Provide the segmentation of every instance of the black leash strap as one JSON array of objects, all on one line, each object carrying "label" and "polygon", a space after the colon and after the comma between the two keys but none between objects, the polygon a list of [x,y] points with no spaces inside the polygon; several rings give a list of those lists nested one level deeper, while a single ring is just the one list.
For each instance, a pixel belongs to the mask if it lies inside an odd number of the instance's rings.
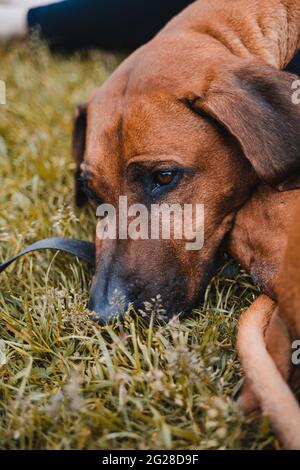
[{"label": "black leash strap", "polygon": [[66,252],[83,260],[89,265],[93,267],[95,266],[95,244],[90,242],[73,239],[65,238],[48,238],[36,242],[30,245],[26,248],[20,253],[9,260],[0,265],[0,273],[7,269],[12,263],[21,257],[31,252],[43,250],[47,249]]}]

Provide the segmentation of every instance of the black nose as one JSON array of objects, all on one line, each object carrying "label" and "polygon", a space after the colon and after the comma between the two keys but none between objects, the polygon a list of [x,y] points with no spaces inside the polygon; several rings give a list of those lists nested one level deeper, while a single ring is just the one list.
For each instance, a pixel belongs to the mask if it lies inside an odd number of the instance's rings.
[{"label": "black nose", "polygon": [[110,323],[115,319],[122,319],[130,304],[134,302],[134,298],[128,294],[125,284],[118,275],[110,271],[109,273],[102,269],[95,275],[91,290],[88,308],[91,312],[92,310],[95,320],[102,324]]}]

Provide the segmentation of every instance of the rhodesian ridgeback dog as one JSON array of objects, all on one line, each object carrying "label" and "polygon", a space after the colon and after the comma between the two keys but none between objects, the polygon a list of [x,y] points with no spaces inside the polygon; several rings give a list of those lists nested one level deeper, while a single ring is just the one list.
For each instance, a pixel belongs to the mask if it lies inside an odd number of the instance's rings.
[{"label": "rhodesian ridgeback dog", "polygon": [[[117,205],[118,195],[127,195],[129,203],[142,202],[149,205],[154,201],[183,204],[201,202],[205,208],[205,244],[199,252],[186,250],[184,240],[97,240],[97,270],[91,294],[90,306],[104,322],[115,312],[110,302],[116,289],[126,301],[136,307],[160,293],[168,315],[189,311],[197,302],[210,277],[221,244],[232,227],[236,214],[255,189],[260,180],[272,185],[298,186],[289,178],[299,166],[300,135],[298,131],[300,120],[300,107],[291,106],[291,88],[295,76],[282,71],[300,46],[300,1],[256,0],[237,0],[229,2],[216,0],[212,2],[197,1],[172,20],[154,39],[131,55],[93,96],[87,105],[79,109],[74,136],[74,152],[86,196],[95,205],[105,202]],[[78,182],[77,200],[81,204],[85,197]]]},{"label": "rhodesian ridgeback dog", "polygon": [[[101,321],[109,321],[116,312],[112,299],[117,290],[125,300],[125,309],[130,303],[137,309],[146,301],[160,294],[168,316],[189,311],[195,306],[213,271],[220,248],[227,237],[230,252],[249,272],[265,294],[251,308],[258,309],[256,331],[264,332],[262,343],[268,345],[272,364],[276,363],[285,378],[289,373],[289,365],[275,347],[272,332],[281,335],[280,317],[272,314],[276,308],[278,271],[286,248],[288,226],[298,196],[300,144],[300,107],[292,104],[292,84],[297,77],[283,71],[300,45],[300,0],[215,0],[210,2],[198,0],[175,18],[151,41],[127,58],[102,87],[95,91],[87,104],[78,108],[74,132],[73,149],[77,167],[76,191],[78,206],[88,199],[95,207],[103,202],[117,206],[119,195],[126,195],[130,204],[143,203],[148,206],[155,202],[189,204],[203,203],[205,208],[205,243],[200,251],[186,251],[184,240],[133,240],[129,239],[103,240],[96,239],[97,267],[90,298],[90,307]],[[244,352],[243,323],[247,326],[246,318],[252,317],[248,310],[240,328],[239,348],[249,385],[248,404],[258,399],[264,409],[250,372]],[[283,341],[284,347],[288,349],[287,341]]]}]

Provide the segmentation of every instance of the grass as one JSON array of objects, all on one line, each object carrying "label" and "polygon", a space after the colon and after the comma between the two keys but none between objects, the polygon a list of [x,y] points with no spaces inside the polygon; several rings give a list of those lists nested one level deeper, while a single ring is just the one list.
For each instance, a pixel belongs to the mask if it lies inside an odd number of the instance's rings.
[{"label": "grass", "polygon": [[[205,301],[189,318],[179,322],[178,318],[165,325],[154,319],[154,311],[148,326],[138,317],[107,327],[101,327],[89,319],[86,304],[91,275],[86,266],[66,255],[45,252],[28,256],[9,269],[0,279],[0,449],[256,449],[275,448],[277,444],[265,418],[253,421],[242,416],[233,400],[241,384],[242,375],[235,349],[236,328],[240,314],[253,300],[257,293],[244,272],[228,279],[221,273],[213,279],[207,291]],[[104,81],[119,62],[119,57],[94,51],[87,57],[64,58],[51,56],[45,46],[33,41],[31,45],[20,45],[8,50],[0,50],[0,78],[7,83],[7,104],[0,106],[0,169],[1,181],[0,204],[0,260],[4,261],[27,244],[43,237],[66,236],[92,240],[94,228],[94,216],[88,208],[78,212],[73,206],[72,173],[74,167],[70,154],[71,121],[75,105],[87,98],[90,91]]]}]

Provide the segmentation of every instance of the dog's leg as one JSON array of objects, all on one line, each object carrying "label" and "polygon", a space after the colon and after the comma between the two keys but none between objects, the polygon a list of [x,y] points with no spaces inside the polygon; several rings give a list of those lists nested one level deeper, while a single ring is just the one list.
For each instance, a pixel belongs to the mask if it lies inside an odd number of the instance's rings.
[{"label": "dog's leg", "polygon": [[[266,325],[265,338],[267,349],[281,374],[284,380],[288,381],[291,371],[290,348],[290,343],[288,335],[286,333],[286,327],[279,315],[275,304],[273,303],[273,313],[269,321],[268,325]],[[259,406],[259,402],[252,389],[250,380],[246,378],[242,388],[242,390],[238,399],[238,404],[245,414],[248,415],[258,410]],[[269,310],[269,303],[265,302],[266,309]],[[262,302],[259,298],[259,304]]]},{"label": "dog's leg", "polygon": [[278,308],[276,307],[266,331],[265,338],[267,349],[283,378],[287,382],[289,379],[291,372],[292,365],[291,360],[291,342],[287,327],[283,321],[279,314]]},{"label": "dog's leg", "polygon": [[[244,383],[237,402],[239,406],[242,410],[244,414],[248,415],[257,411],[260,406],[259,401],[252,388],[250,379],[246,375]],[[264,328],[264,334],[268,327],[271,322],[272,315],[276,307],[275,303],[271,301],[272,300],[265,296],[262,296],[266,299],[260,297],[248,308],[253,309],[264,307],[266,316]],[[249,309],[242,316],[246,315]]]},{"label": "dog's leg", "polygon": [[[290,449],[300,449],[300,413],[299,406],[289,387],[280,373],[267,349],[265,338],[265,333],[270,321],[275,308],[275,303],[265,295],[261,295],[243,315],[240,321],[237,343],[239,355],[247,378],[255,395],[258,399],[263,413],[268,416],[272,425],[278,434],[285,448]],[[277,344],[280,354],[280,350],[281,344]],[[276,329],[279,327],[277,322]]]}]

